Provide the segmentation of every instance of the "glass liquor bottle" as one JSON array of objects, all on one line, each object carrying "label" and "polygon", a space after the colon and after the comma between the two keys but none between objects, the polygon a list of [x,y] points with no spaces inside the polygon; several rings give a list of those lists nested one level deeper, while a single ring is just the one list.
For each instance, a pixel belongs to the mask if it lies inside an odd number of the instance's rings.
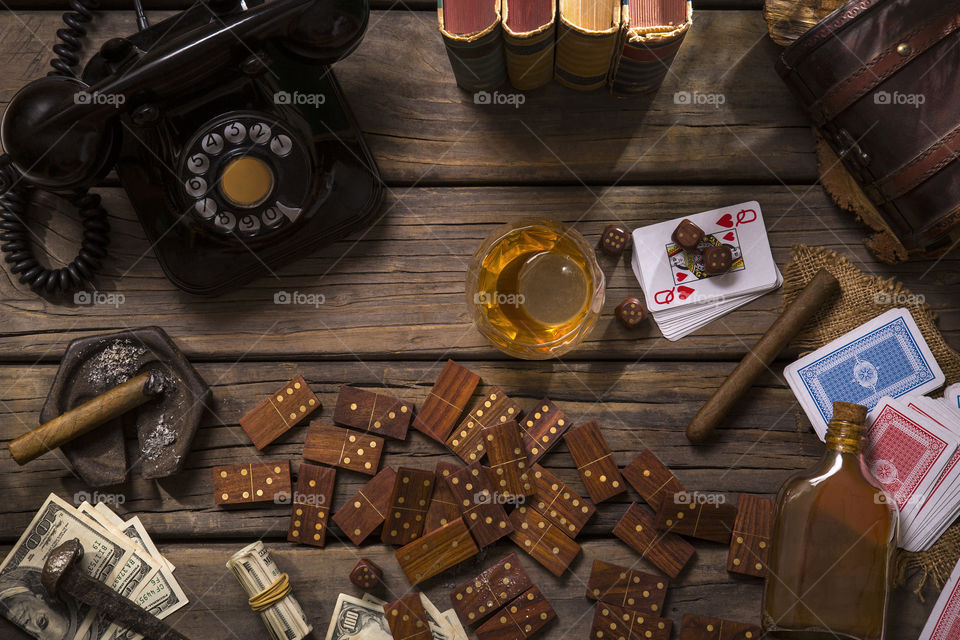
[{"label": "glass liquor bottle", "polygon": [[898,515],[896,505],[867,468],[862,451],[866,407],[835,401],[833,416],[828,426],[824,456],[817,464],[787,480],[779,492],[763,600],[762,624],[768,640],[883,640],[891,578],[893,554],[897,545]]}]

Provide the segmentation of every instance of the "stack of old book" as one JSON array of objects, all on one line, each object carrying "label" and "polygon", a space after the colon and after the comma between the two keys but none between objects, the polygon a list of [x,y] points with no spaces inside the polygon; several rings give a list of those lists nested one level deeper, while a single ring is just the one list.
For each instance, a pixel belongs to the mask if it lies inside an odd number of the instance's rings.
[{"label": "stack of old book", "polygon": [[614,93],[626,95],[650,92],[660,86],[692,22],[691,0],[523,0],[438,0],[438,20],[445,45],[458,85],[469,91],[487,91],[501,86],[507,77],[514,89],[525,90],[540,87],[554,77],[564,86],[586,91],[608,86]]}]

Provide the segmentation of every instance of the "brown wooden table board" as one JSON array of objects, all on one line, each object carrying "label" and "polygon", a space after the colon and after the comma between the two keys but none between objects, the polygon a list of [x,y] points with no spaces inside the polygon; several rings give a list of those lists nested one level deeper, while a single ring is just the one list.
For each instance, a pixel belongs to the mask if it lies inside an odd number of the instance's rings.
[{"label": "brown wooden table board", "polygon": [[[948,342],[960,344],[960,255],[890,267],[876,262],[863,246],[864,228],[833,205],[817,183],[813,138],[805,119],[772,68],[779,50],[768,37],[755,0],[704,0],[698,3],[694,25],[663,86],[653,97],[623,100],[601,93],[581,95],[553,84],[528,94],[521,108],[483,106],[454,85],[429,0],[379,1],[365,42],[335,70],[389,186],[379,224],[218,299],[196,299],[177,291],[166,281],[115,178],[99,189],[111,214],[112,244],[99,289],[124,294],[123,304],[115,307],[56,306],[42,301],[0,270],[0,447],[34,425],[65,345],[74,338],[151,324],[163,325],[213,387],[216,416],[207,414],[182,474],[156,483],[134,476],[110,493],[124,495],[120,513],[137,513],[174,565],[192,604],[170,620],[191,637],[263,638],[265,631],[224,564],[230,555],[253,539],[264,538],[321,638],[339,591],[360,595],[347,576],[361,554],[383,567],[390,600],[408,589],[389,548],[370,542],[357,550],[332,528],[324,550],[286,543],[289,505],[224,510],[213,505],[210,467],[255,459],[289,458],[298,467],[306,425],[295,427],[258,454],[237,423],[246,411],[296,373],[302,373],[325,405],[316,418],[330,419],[339,385],[349,382],[422,403],[446,357],[454,357],[530,409],[546,394],[577,423],[598,419],[620,467],[648,446],[693,490],[772,495],[787,476],[811,464],[823,449],[780,374],[797,352],[792,348],[770,369],[713,447],[690,447],[681,429],[776,316],[781,294],[770,294],[676,343],[664,340],[654,326],[627,333],[611,314],[622,297],[641,294],[627,259],[602,261],[608,283],[604,315],[584,346],[560,362],[533,363],[505,360],[470,327],[462,288],[468,259],[482,238],[514,213],[551,216],[572,223],[593,240],[610,221],[632,227],[756,198],[764,209],[775,259],[783,267],[795,242],[831,247],[873,275],[897,278],[933,306]],[[601,506],[578,539],[584,551],[560,580],[524,556],[523,565],[559,613],[560,620],[547,630],[571,638],[586,638],[593,610],[583,593],[593,558],[657,571],[608,533],[636,494],[631,490]],[[685,612],[758,623],[760,581],[726,573],[726,547],[696,541],[697,556],[670,588],[664,613],[677,623]],[[34,10],[64,2],[20,3],[30,9],[0,14],[0,109],[25,82],[45,74],[61,12]],[[54,453],[21,467],[0,453],[0,485],[4,490],[0,554],[6,554],[49,491],[71,501],[94,492],[72,477]],[[412,429],[406,442],[387,441],[383,464],[429,468],[454,456]],[[438,607],[446,609],[448,590],[515,549],[506,540],[424,585]],[[914,640],[936,598],[929,588],[925,605],[905,588],[897,591],[890,640]],[[55,258],[73,257],[76,218],[42,214],[34,225]],[[131,11],[106,11],[90,30],[92,47],[133,29]],[[541,462],[578,492],[585,491],[563,443]],[[273,304],[277,291],[323,294],[325,302],[316,308]],[[338,474],[334,509],[356,491],[368,477],[344,471]],[[719,106],[674,104],[678,91],[723,94]],[[154,0],[153,7],[180,7],[186,0]],[[0,637],[19,637],[3,619]]]}]

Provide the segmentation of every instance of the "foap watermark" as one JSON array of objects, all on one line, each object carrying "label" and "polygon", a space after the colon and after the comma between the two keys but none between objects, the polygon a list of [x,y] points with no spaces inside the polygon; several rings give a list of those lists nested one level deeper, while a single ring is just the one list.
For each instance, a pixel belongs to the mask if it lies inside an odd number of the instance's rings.
[{"label": "foap watermark", "polygon": [[525,300],[524,294],[514,293],[507,294],[496,291],[491,292],[487,291],[481,291],[474,294],[474,304],[481,305],[492,306],[495,304],[498,306],[509,306],[518,307],[524,304]]},{"label": "foap watermark", "polygon": [[901,291],[879,291],[874,294],[874,304],[881,305],[888,305],[903,306],[919,304],[925,304],[925,296],[922,294],[906,293]]},{"label": "foap watermark", "polygon": [[726,503],[726,495],[718,493],[708,493],[696,491],[691,492],[685,491],[674,492],[674,500],[675,504],[703,505],[721,505]]},{"label": "foap watermark", "polygon": [[925,94],[919,93],[902,93],[898,91],[889,92],[881,90],[874,93],[874,103],[878,105],[900,105],[911,106],[916,109],[926,102]]},{"label": "foap watermark", "polygon": [[518,108],[525,103],[526,99],[524,93],[503,93],[498,91],[490,92],[482,90],[474,93],[474,103],[481,105],[511,105],[515,108]]},{"label": "foap watermark", "polygon": [[673,94],[674,104],[681,105],[701,106],[705,105],[712,106],[717,109],[727,101],[724,93],[710,93],[682,91],[678,91]]},{"label": "foap watermark", "polygon": [[126,102],[126,98],[123,94],[103,93],[96,91],[79,91],[74,94],[74,103],[80,105],[86,104],[93,105],[109,105],[118,108]]},{"label": "foap watermark", "polygon": [[292,493],[286,491],[282,491],[275,494],[273,501],[276,504],[294,504],[320,507],[327,504],[327,497],[322,494],[303,493],[296,491]]},{"label": "foap watermark", "polygon": [[112,306],[117,308],[125,303],[125,295],[121,293],[107,293],[95,291],[78,291],[74,293],[74,304],[85,306]]},{"label": "foap watermark", "polygon": [[311,106],[318,107],[325,104],[326,99],[324,93],[304,93],[297,91],[290,92],[284,91],[278,91],[274,93],[274,103],[278,105],[305,106]]},{"label": "foap watermark", "polygon": [[274,295],[274,304],[283,305],[314,306],[312,307],[317,308],[325,303],[325,295],[321,293],[306,293],[298,291],[289,292],[287,291],[277,291]]},{"label": "foap watermark", "polygon": [[79,491],[73,495],[74,504],[79,505],[85,502],[92,504],[96,504],[100,503],[108,505],[123,505],[126,501],[125,495],[121,493],[103,493],[96,491],[92,493],[85,491]]},{"label": "foap watermark", "polygon": [[484,504],[512,505],[517,506],[523,505],[526,501],[526,497],[521,495],[517,495],[495,492],[491,494],[489,491],[483,491],[474,494],[473,499],[475,504],[479,505]]}]

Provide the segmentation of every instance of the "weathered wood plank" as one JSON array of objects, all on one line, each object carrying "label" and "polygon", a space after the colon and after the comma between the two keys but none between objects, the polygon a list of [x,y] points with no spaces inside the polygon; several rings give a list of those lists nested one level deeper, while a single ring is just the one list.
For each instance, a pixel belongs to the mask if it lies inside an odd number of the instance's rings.
[{"label": "weathered wood plank", "polygon": [[[224,359],[285,357],[308,359],[344,358],[435,358],[447,352],[458,357],[500,357],[470,325],[463,291],[467,263],[483,237],[508,218],[523,215],[548,216],[573,223],[590,238],[596,238],[607,223],[618,220],[632,227],[756,198],[764,210],[776,261],[783,267],[794,243],[828,246],[853,260],[861,269],[882,277],[897,277],[931,304],[940,316],[940,326],[954,345],[960,344],[960,299],[947,293],[960,283],[960,255],[955,254],[937,263],[922,260],[892,267],[875,262],[863,245],[863,226],[833,205],[819,187],[726,186],[722,187],[495,188],[397,189],[387,196],[382,219],[375,227],[318,252],[217,300],[195,298],[174,290],[162,274],[124,195],[117,189],[103,190],[113,229],[111,252],[98,283],[99,290],[124,295],[121,306],[56,306],[41,300],[0,268],[0,359],[57,361],[71,338],[152,324],[162,325],[191,357]],[[613,309],[624,297],[641,293],[626,259],[615,264],[604,260],[608,288],[604,314],[584,346],[564,359],[716,359],[739,358],[776,317],[780,295],[773,293],[675,343],[664,340],[653,324],[629,333],[614,319]],[[61,260],[73,258],[78,228],[59,215],[54,226],[46,214],[37,216],[38,233]],[[281,291],[325,296],[320,306],[274,305],[274,296]]]},{"label": "weathered wood plank", "polygon": [[[365,38],[356,52],[337,65],[336,72],[386,180],[389,184],[510,184],[540,182],[573,184],[712,183],[727,181],[775,184],[816,182],[813,136],[807,122],[772,67],[780,49],[769,40],[765,21],[757,11],[700,11],[661,89],[653,96],[617,100],[604,92],[584,94],[552,84],[524,95],[523,106],[474,104],[474,97],[456,87],[433,12],[375,11]],[[46,73],[59,18],[55,13],[25,11],[0,15],[0,65],[6,70],[0,82],[0,106],[27,81]],[[130,32],[130,15],[112,11],[91,28],[91,45]],[[678,91],[691,98],[686,104],[676,104]]]},{"label": "weathered wood plank", "polygon": [[[809,466],[822,452],[822,446],[797,408],[793,395],[780,380],[781,364],[759,382],[749,401],[729,419],[730,427],[713,447],[691,447],[682,433],[685,425],[732,368],[732,363],[521,363],[467,362],[488,386],[496,384],[528,410],[547,394],[578,424],[598,419],[619,465],[626,465],[642,448],[651,447],[690,490],[773,494],[790,473]],[[139,512],[148,528],[159,538],[285,537],[290,506],[268,504],[238,511],[213,506],[211,467],[260,459],[289,459],[299,464],[306,426],[295,427],[258,455],[237,423],[240,417],[264,397],[300,372],[320,398],[324,408],[310,417],[329,423],[339,386],[346,383],[384,387],[391,393],[420,405],[442,367],[442,362],[393,363],[381,362],[200,364],[197,368],[213,388],[216,416],[206,416],[181,474],[155,483],[133,475],[124,485],[101,491],[123,502],[122,509]],[[55,454],[48,454],[20,469],[5,452],[0,457],[0,486],[5,487],[5,517],[0,522],[0,541],[15,540],[50,491],[77,503],[93,491],[74,478]],[[37,416],[55,372],[54,365],[28,366],[0,366],[0,398],[6,416],[0,423],[0,446],[37,424]],[[382,463],[433,469],[438,459],[457,461],[449,452],[412,429],[406,442],[388,441]],[[631,492],[603,504],[584,532],[590,535],[608,534],[629,502],[638,498]],[[563,443],[545,457],[545,465],[584,496],[584,489]],[[353,472],[339,471],[333,509],[339,508],[369,478]]]},{"label": "weathered wood plank", "polygon": [[[193,638],[230,638],[234,640],[260,640],[266,636],[261,620],[248,607],[243,589],[224,565],[229,557],[247,543],[160,544],[159,549],[177,566],[176,577],[190,599],[190,605],[168,619],[180,631]],[[368,558],[384,569],[386,584],[374,594],[384,598],[402,597],[410,588],[396,564],[391,550],[379,544],[358,549],[337,544],[320,550],[295,547],[285,541],[267,544],[279,568],[289,573],[294,593],[314,627],[314,637],[323,638],[339,593],[362,595],[349,581],[348,574],[360,557]],[[697,555],[686,570],[670,584],[663,613],[678,627],[684,613],[699,614],[759,624],[762,581],[726,573],[726,547],[696,542]],[[556,631],[561,638],[587,639],[593,615],[593,603],[583,596],[594,558],[653,572],[658,571],[617,540],[586,540],[583,550],[565,575],[557,579],[522,553],[521,563],[559,615],[540,638]],[[442,612],[450,607],[449,593],[452,589],[516,548],[504,540],[480,555],[422,584],[423,590]],[[936,600],[934,591],[923,603],[908,589],[902,588],[893,593],[888,640],[915,640]],[[17,638],[8,622],[0,618],[0,634]]]},{"label": "weathered wood plank", "polygon": [[[437,5],[433,0],[370,0],[370,6],[375,9],[410,10],[433,10]],[[695,0],[694,9],[756,9],[762,7],[762,0]],[[46,9],[54,11],[64,11],[70,6],[66,0],[12,0],[6,5],[12,9]],[[188,7],[195,3],[190,0],[146,0],[142,3],[148,10],[169,9],[180,9]],[[122,11],[130,9],[132,5],[131,0],[101,0],[100,5],[104,10],[109,9]]]}]

